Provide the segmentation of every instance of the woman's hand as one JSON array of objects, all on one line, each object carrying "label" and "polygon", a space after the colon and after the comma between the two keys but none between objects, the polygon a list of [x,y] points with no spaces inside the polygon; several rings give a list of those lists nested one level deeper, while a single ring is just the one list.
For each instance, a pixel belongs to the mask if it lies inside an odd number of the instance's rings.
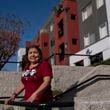
[{"label": "woman's hand", "polygon": [[15,100],[16,95],[14,94],[12,94],[12,96],[6,100],[5,100],[4,104],[9,104]]},{"label": "woman's hand", "polygon": [[33,103],[36,99],[36,95],[34,94],[32,94],[26,101],[26,102],[30,102]]}]

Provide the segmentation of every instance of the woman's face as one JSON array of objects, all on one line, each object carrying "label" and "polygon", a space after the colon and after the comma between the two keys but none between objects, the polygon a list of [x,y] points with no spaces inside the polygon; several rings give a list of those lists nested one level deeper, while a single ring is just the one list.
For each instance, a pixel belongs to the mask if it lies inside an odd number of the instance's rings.
[{"label": "woman's face", "polygon": [[30,62],[31,63],[38,63],[39,61],[40,55],[37,49],[35,48],[30,48],[28,52],[28,59]]}]

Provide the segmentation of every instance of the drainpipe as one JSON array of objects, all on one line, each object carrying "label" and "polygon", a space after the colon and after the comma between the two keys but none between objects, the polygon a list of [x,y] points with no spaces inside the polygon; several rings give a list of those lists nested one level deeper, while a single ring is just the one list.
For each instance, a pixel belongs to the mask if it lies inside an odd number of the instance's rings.
[{"label": "drainpipe", "polygon": [[[64,29],[65,43],[64,45],[65,49],[65,53],[68,54],[68,10],[70,9],[65,7],[64,10],[64,16],[65,14],[64,19]],[[69,60],[68,56],[65,56],[66,60],[66,64],[69,64]]]}]

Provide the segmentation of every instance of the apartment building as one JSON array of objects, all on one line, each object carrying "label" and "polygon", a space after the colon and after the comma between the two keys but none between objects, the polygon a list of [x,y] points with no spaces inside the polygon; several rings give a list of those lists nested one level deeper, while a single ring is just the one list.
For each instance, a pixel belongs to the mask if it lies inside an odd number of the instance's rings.
[{"label": "apartment building", "polygon": [[42,51],[43,57],[43,59],[47,59],[50,57],[50,59],[51,64],[54,64],[54,59],[55,58],[49,56],[51,56],[54,54],[54,46],[53,31],[53,14],[51,14],[46,22],[41,28],[36,36],[32,42],[34,44],[40,47]]},{"label": "apartment building", "polygon": [[55,9],[54,10],[54,31],[55,47],[55,53],[57,53],[57,55],[55,55],[56,65],[68,65],[69,63],[69,55],[72,54],[73,54],[79,51],[80,50],[79,45],[80,45],[79,38],[79,32],[78,19],[77,8],[77,4],[75,0],[62,0],[62,2],[60,2],[58,6],[57,5]]},{"label": "apartment building", "polygon": [[46,22],[41,28],[37,35],[32,42],[40,47],[43,53],[43,59],[49,58],[51,63],[51,64],[60,65],[68,65],[69,63],[69,56],[65,54],[73,54],[79,51],[79,33],[78,20],[77,9],[77,5],[75,0],[63,0],[54,8],[53,9],[52,14],[51,14]]},{"label": "apartment building", "polygon": [[106,60],[110,58],[110,15],[109,11],[110,9],[109,4],[110,6],[110,0],[77,0],[78,8],[79,23],[80,37],[80,51],[75,54],[87,55],[89,56],[70,56],[69,63],[70,65],[87,66],[93,64],[97,63],[95,62],[100,62],[104,60]]}]

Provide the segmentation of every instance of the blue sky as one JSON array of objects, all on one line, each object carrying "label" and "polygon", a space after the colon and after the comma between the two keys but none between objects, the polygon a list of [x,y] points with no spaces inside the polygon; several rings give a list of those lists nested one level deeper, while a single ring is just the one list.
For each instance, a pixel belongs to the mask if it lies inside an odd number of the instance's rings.
[{"label": "blue sky", "polygon": [[[19,17],[23,19],[25,19],[29,21],[31,25],[26,28],[24,35],[23,35],[20,43],[20,47],[24,47],[25,43],[25,41],[30,40],[34,39],[33,38],[37,33],[41,27],[45,23],[52,11],[53,7],[57,5],[58,4],[60,0],[0,0],[0,12],[1,16],[3,14],[11,13],[9,14],[14,14]],[[7,64],[11,66],[5,66],[6,69],[10,70],[12,69],[13,71],[15,67],[10,64]],[[15,57],[14,57],[12,58],[11,59],[11,60],[15,60]]]}]

